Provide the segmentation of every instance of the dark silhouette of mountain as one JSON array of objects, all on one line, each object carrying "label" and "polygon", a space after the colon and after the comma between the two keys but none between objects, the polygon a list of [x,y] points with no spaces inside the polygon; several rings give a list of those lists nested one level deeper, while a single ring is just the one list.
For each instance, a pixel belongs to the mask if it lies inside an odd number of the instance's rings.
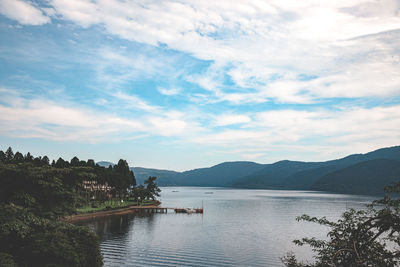
[{"label": "dark silhouette of mountain", "polygon": [[[158,177],[157,182],[159,186],[204,186],[266,189],[309,190],[320,190],[336,192],[343,192],[338,189],[343,185],[343,180],[336,178],[342,174],[354,181],[354,186],[349,186],[348,193],[353,193],[374,194],[383,188],[383,185],[375,189],[369,187],[375,185],[371,182],[361,185],[364,175],[368,179],[379,179],[385,182],[392,179],[395,172],[389,172],[390,169],[380,168],[377,164],[390,164],[395,165],[397,161],[400,161],[400,146],[384,148],[364,154],[355,154],[339,159],[322,162],[306,162],[285,160],[270,164],[260,164],[252,162],[241,161],[233,162],[226,162],[207,168],[203,168],[182,172],[135,167],[131,168],[134,172],[139,185],[150,176],[154,176]],[[380,170],[375,172],[376,176],[369,176],[364,172],[356,171],[358,164],[364,168],[374,170]],[[97,164],[108,167],[112,163],[103,161]],[[360,181],[360,187],[364,186],[366,188],[357,190],[355,185]],[[354,168],[354,172],[349,172],[346,168]],[[329,190],[326,185],[331,185],[334,190]],[[390,161],[380,161],[378,159],[385,159]],[[381,185],[378,181],[375,186]],[[336,179],[340,185],[335,184]]]},{"label": "dark silhouette of mountain", "polygon": [[306,170],[314,168],[318,165],[318,163],[310,162],[304,162],[284,160],[271,164],[264,165],[264,167],[258,171],[249,175],[240,178],[233,182],[234,187],[247,188],[267,188],[271,189],[282,188],[282,183],[284,179],[296,173]]},{"label": "dark silhouette of mountain", "polygon": [[175,186],[180,185],[177,181],[179,176],[182,174],[179,172],[172,171],[147,168],[137,167],[132,167],[129,169],[133,170],[136,180],[137,184],[143,184],[145,180],[151,176],[156,176],[157,178],[156,182],[158,186]]},{"label": "dark silhouette of mountain", "polygon": [[182,172],[178,172],[163,170],[134,167],[133,170],[138,183],[141,183],[150,176],[154,176],[158,177],[157,184],[161,186],[209,186],[218,187],[231,186],[233,180],[261,169],[264,165],[251,162],[225,162],[209,168],[203,168]]},{"label": "dark silhouette of mountain", "polygon": [[287,161],[282,161],[272,164],[266,165],[263,169],[256,173],[240,178],[234,182],[234,187],[245,188],[272,189],[287,189],[310,190],[313,188],[313,184],[323,176],[333,172],[358,163],[374,159],[389,159],[400,160],[400,146],[385,148],[364,154],[355,154],[339,159],[322,162],[309,162]]},{"label": "dark silhouette of mountain", "polygon": [[389,185],[396,181],[400,181],[400,161],[391,159],[374,159],[352,165],[348,167],[327,174],[318,179],[312,187],[313,190],[334,192],[339,193],[346,193],[372,195],[383,194],[383,187]]},{"label": "dark silhouette of mountain", "polygon": [[178,181],[181,185],[190,186],[210,186],[221,187],[232,186],[233,181],[240,177],[248,175],[262,169],[264,165],[252,162],[240,161],[235,162],[227,162],[219,164],[209,168],[205,168],[197,169],[192,170],[183,172]]}]

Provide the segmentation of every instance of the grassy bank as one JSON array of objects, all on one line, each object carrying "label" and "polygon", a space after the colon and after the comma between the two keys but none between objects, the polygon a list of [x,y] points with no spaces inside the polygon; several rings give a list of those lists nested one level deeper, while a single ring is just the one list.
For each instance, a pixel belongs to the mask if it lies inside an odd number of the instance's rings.
[{"label": "grassy bank", "polygon": [[146,200],[142,202],[138,202],[131,200],[124,200],[124,202],[115,201],[111,202],[112,201],[107,201],[103,203],[96,203],[96,205],[92,205],[84,206],[80,208],[77,209],[77,214],[81,214],[90,213],[101,211],[114,210],[125,208],[131,206],[140,206],[155,205],[160,202],[151,200]]}]

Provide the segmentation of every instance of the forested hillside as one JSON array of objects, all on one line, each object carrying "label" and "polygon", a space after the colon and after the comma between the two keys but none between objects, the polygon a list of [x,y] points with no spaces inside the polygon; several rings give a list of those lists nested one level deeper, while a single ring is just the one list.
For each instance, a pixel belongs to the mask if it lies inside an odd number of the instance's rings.
[{"label": "forested hillside", "polygon": [[[336,192],[345,192],[337,189],[343,186],[344,181],[338,179],[338,175],[342,174],[356,183],[363,183],[363,179],[371,179],[375,181],[374,183],[370,182],[364,185],[365,189],[361,190],[355,190],[356,185],[348,187],[347,193],[364,194],[378,194],[383,189],[381,185],[378,190],[372,189],[375,185],[382,184],[378,180],[389,182],[393,179],[400,180],[400,175],[396,179],[396,174],[388,169],[383,167],[388,162],[382,161],[374,161],[372,160],[382,159],[395,160],[391,164],[396,165],[395,161],[400,160],[400,146],[384,148],[364,154],[354,154],[343,158],[321,162],[308,162],[284,160],[271,164],[260,164],[252,162],[227,162],[219,164],[209,168],[201,168],[183,172],[179,172],[135,167],[134,170],[140,184],[147,176],[157,176],[159,184],[163,186],[207,186],[264,189],[307,190],[320,190]],[[354,166],[349,170],[355,170],[359,167],[358,163],[365,163],[363,168],[369,168],[372,170],[377,170],[373,176],[365,172],[360,172],[356,171],[348,173],[347,168]],[[329,181],[329,186],[321,186],[327,183],[327,177],[331,177]],[[106,162],[101,164],[108,165],[111,163]],[[378,166],[382,163],[382,167]]]},{"label": "forested hillside", "polygon": [[341,170],[335,171],[323,176],[313,185],[311,189],[321,191],[327,191],[341,193],[368,194],[368,195],[379,194],[383,194],[382,189],[387,185],[389,185],[396,181],[400,181],[400,161],[388,159],[375,159],[355,164]]}]

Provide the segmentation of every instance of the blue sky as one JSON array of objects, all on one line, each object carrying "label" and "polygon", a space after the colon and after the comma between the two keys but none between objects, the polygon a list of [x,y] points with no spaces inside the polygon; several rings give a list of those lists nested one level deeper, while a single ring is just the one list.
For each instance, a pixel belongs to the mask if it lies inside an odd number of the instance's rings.
[{"label": "blue sky", "polygon": [[400,2],[395,0],[381,1],[250,1],[184,1],[55,0],[41,1],[0,0],[0,150],[11,146],[16,150],[57,158],[61,157],[115,161],[123,157],[133,166],[183,170],[214,165],[224,161],[246,160],[267,163],[285,159],[312,161],[332,159],[354,153],[364,153],[378,148],[400,145]]}]

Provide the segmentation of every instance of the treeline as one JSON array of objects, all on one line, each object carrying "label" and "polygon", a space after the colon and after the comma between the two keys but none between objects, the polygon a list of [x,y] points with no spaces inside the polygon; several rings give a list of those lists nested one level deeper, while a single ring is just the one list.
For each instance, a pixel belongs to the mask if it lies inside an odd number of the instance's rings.
[{"label": "treeline", "polygon": [[51,163],[47,156],[34,157],[29,152],[24,155],[19,152],[14,153],[11,147],[10,147],[4,152],[0,150],[0,162],[7,164],[28,164],[33,167],[53,167],[57,169],[70,168],[74,169],[76,171],[84,171],[86,175],[77,180],[65,181],[74,184],[78,189],[84,180],[93,180],[101,184],[107,183],[114,188],[113,192],[113,196],[120,195],[122,196],[126,190],[136,185],[136,182],[134,174],[129,168],[128,163],[124,160],[120,159],[117,165],[111,166],[107,169],[96,164],[92,158],[86,161],[80,160],[76,157],[73,157],[69,162],[60,157],[57,161],[53,160]]},{"label": "treeline", "polygon": [[75,157],[68,161],[61,158],[51,162],[47,156],[35,157],[28,153],[24,155],[19,152],[14,153],[11,147],[4,151],[0,151],[0,266],[102,266],[102,261],[98,237],[86,227],[77,226],[64,222],[60,219],[76,213],[77,208],[87,204],[87,192],[83,185],[85,181],[94,181],[98,186],[108,184],[110,197],[120,200],[127,198],[143,199],[148,198],[153,199],[159,195],[159,190],[155,182],[156,177],[150,177],[146,187],[142,186],[137,187],[134,173],[130,170],[127,162],[121,159],[116,165],[105,168],[95,164],[94,160],[83,161]]}]

